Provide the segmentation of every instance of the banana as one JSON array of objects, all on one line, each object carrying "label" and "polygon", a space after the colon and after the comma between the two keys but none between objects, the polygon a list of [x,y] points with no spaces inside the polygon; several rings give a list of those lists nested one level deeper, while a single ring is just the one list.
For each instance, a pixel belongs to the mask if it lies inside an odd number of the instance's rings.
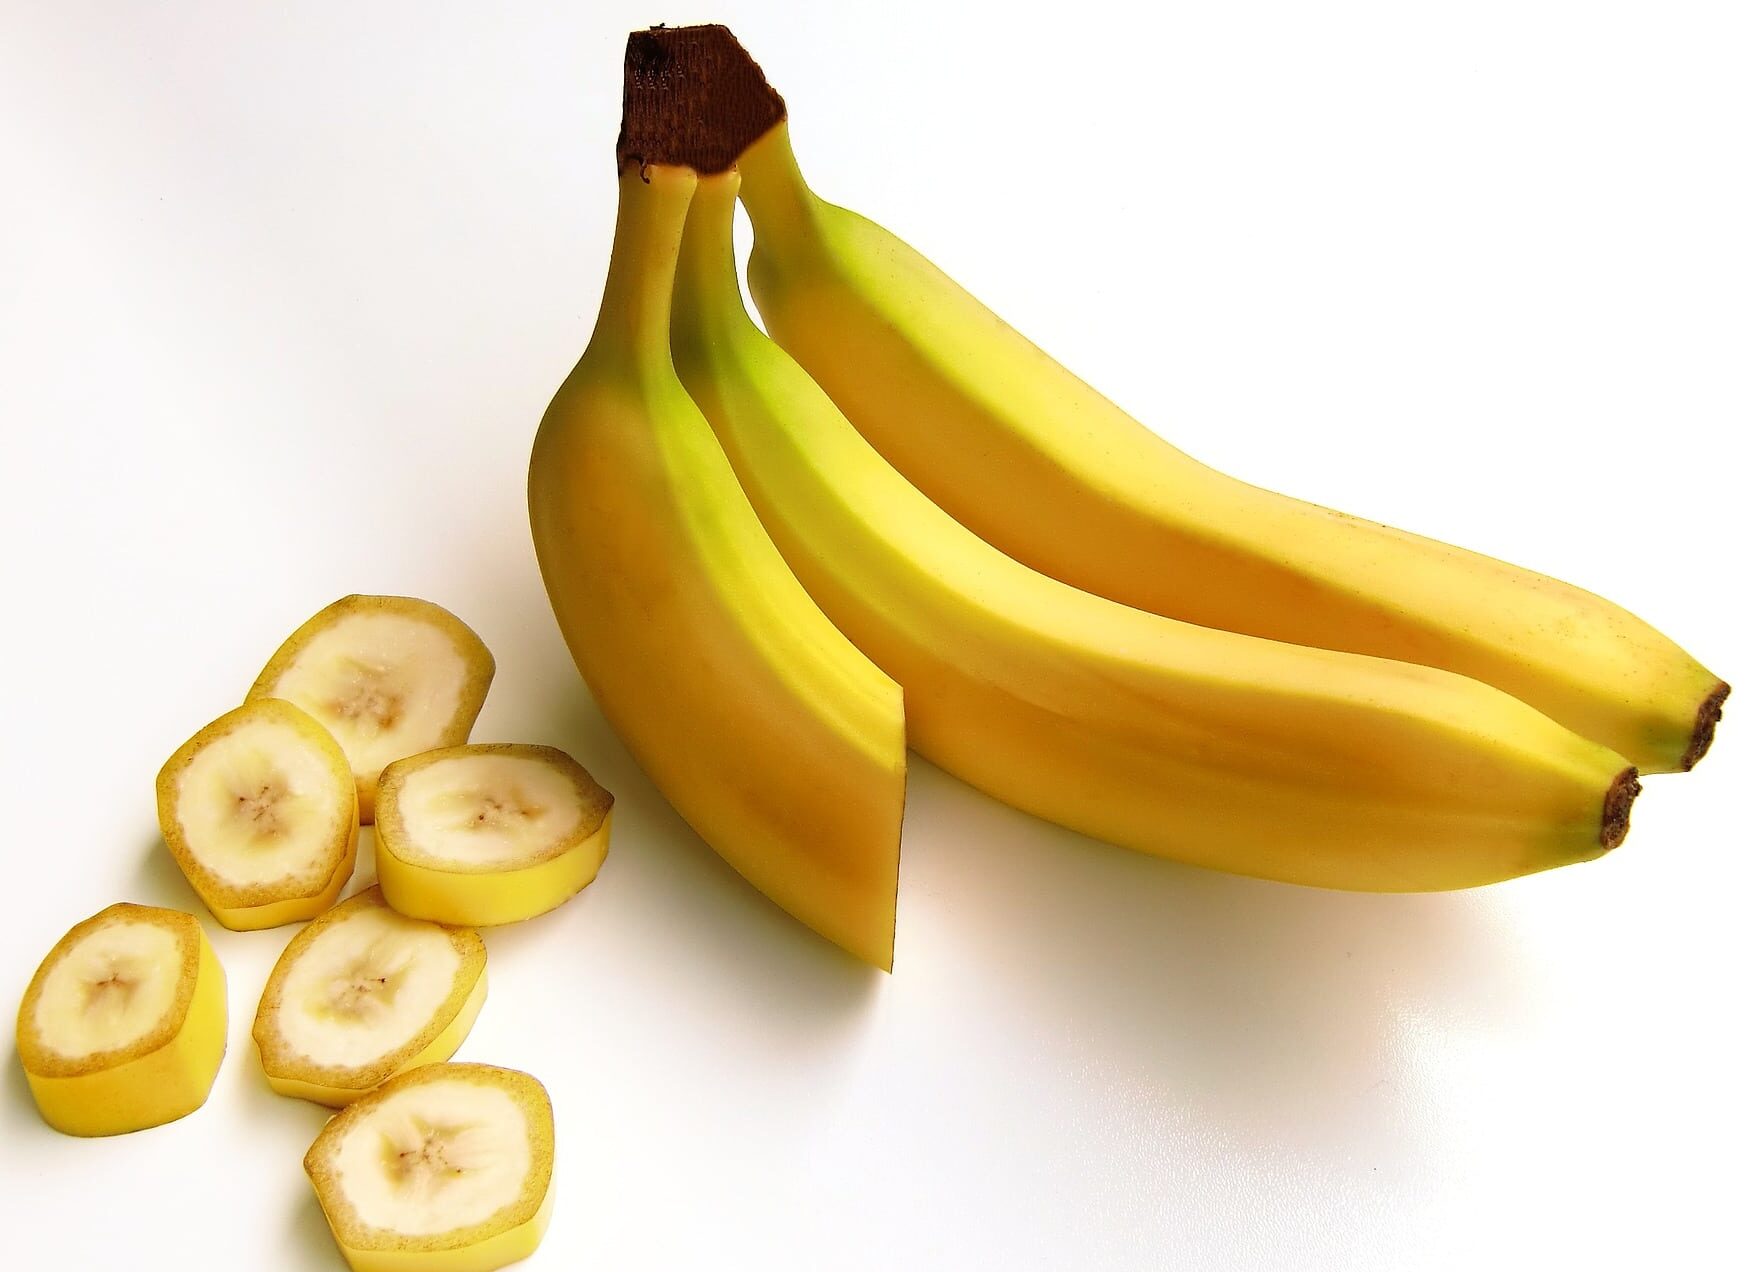
[{"label": "banana", "polygon": [[518,744],[479,744],[433,751],[393,763],[383,771],[378,793],[377,870],[382,892],[395,909],[410,916],[472,927],[510,923],[544,913],[572,897],[595,878],[608,849],[613,799],[576,760],[555,748]]},{"label": "banana", "polygon": [[550,1100],[542,1084],[523,1072],[476,1064],[432,1064],[404,1073],[335,1116],[321,1131],[305,1157],[304,1166],[341,1252],[354,1272],[488,1272],[530,1256],[541,1241],[551,1218],[555,1137]]},{"label": "banana", "polygon": [[478,636],[452,613],[428,601],[406,597],[353,595],[340,599],[309,619],[277,650],[249,692],[248,698],[281,697],[303,709],[333,734],[351,761],[356,776],[361,821],[373,822],[376,785],[381,769],[392,761],[431,749],[464,743],[480,711],[496,668],[491,654]]},{"label": "banana", "polygon": [[76,1136],[105,1136],[156,1126],[184,1116],[204,1104],[226,1050],[226,977],[196,918],[183,912],[119,903],[76,925],[53,948],[31,980],[18,1013],[17,1046],[30,1090],[46,1123],[58,1130]]},{"label": "banana", "polygon": [[358,835],[357,790],[351,767],[337,742],[304,711],[278,698],[259,698],[224,715],[191,738],[167,761],[156,782],[159,823],[167,846],[193,888],[221,923],[234,930],[254,930],[312,918],[331,906],[353,873]]},{"label": "banana", "polygon": [[1625,756],[1647,773],[1690,769],[1709,747],[1729,687],[1664,635],[1621,608],[1576,587],[1493,559],[1251,486],[1199,463],[1162,440],[1040,351],[915,251],[878,225],[812,194],[795,163],[786,122],[778,122],[742,153],[743,196],[757,235],[747,275],[766,329],[803,366],[869,441],[932,501],[989,543],[1045,574],[1128,605],[1212,628],[1438,667],[1488,682]]},{"label": "banana", "polygon": [[486,950],[478,932],[405,917],[388,907],[380,889],[373,887],[348,899],[300,931],[284,949],[263,990],[252,1032],[269,1084],[279,1093],[333,1106],[349,1105],[401,1072],[450,1058],[470,1031],[486,996]]},{"label": "banana", "polygon": [[680,237],[697,174],[682,162],[622,161],[618,222],[598,325],[584,354],[553,400],[538,432],[530,463],[529,496],[533,538],[549,597],[572,654],[604,715],[679,813],[741,874],[789,913],[866,962],[890,970],[905,770],[902,700],[898,687],[840,635],[808,597],[761,526],[715,438],[674,374],[667,340],[671,292]]},{"label": "banana", "polygon": [[1365,890],[1429,890],[1471,886],[1598,856],[1621,840],[1637,782],[1628,761],[1487,684],[1433,668],[1269,641],[1168,620],[1073,588],[1006,557],[945,514],[878,455],[799,366],[755,327],[741,303],[732,245],[735,175],[701,179],[685,233],[673,314],[673,356],[683,383],[712,425],[764,524],[808,591],[842,631],[904,687],[912,745],[926,757],[1005,802],[1105,840],[1203,866],[1299,883]]}]

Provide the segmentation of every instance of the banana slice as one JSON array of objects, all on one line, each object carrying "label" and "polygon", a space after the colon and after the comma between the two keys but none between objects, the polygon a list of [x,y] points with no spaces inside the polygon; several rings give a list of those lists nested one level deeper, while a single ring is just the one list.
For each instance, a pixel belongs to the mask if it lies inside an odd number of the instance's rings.
[{"label": "banana slice", "polygon": [[220,922],[233,930],[254,930],[312,918],[332,905],[354,870],[358,836],[357,793],[350,766],[338,743],[309,715],[286,701],[262,697],[226,714],[184,743],[164,766],[157,779],[158,816],[165,842],[194,889]]},{"label": "banana slice", "polygon": [[270,1085],[278,1092],[332,1106],[348,1105],[404,1070],[449,1059],[470,1030],[486,996],[485,947],[478,933],[405,917],[391,909],[374,886],[336,907],[293,937],[273,969],[260,1002],[252,1032]]},{"label": "banana slice", "polygon": [[427,601],[401,597],[352,595],[333,603],[302,625],[277,651],[251,689],[248,698],[276,697],[290,700],[313,716],[333,734],[348,756],[357,779],[361,820],[368,825],[373,819],[376,782],[384,765],[402,757],[465,742],[482,705],[495,670],[493,657],[474,632],[448,611]]},{"label": "banana slice", "polygon": [[551,747],[516,744],[481,744],[444,749],[398,761],[385,770],[379,787],[377,875],[386,898],[400,912],[445,923],[485,926],[518,921],[553,909],[593,881],[608,850],[613,799],[571,756]]},{"label": "banana slice", "polygon": [[76,925],[52,949],[29,984],[18,1014],[17,1046],[28,1083],[45,1122],[59,1131],[78,1136],[114,1135],[163,1124],[190,1113],[204,1104],[225,1052],[227,1012],[224,973],[196,918],[183,912],[119,903]]},{"label": "banana slice", "polygon": [[338,1244],[353,1272],[488,1272],[527,1257],[539,1244],[551,1217],[554,1134],[551,1105],[544,1086],[524,1072],[475,1064],[436,1064],[402,1074],[332,1119],[316,1138],[303,1163]]}]

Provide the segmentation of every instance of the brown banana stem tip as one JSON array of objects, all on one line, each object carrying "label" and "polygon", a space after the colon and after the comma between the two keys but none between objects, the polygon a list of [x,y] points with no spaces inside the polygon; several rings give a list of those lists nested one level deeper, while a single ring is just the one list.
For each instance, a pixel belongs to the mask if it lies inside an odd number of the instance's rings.
[{"label": "brown banana stem tip", "polygon": [[667,165],[690,167],[703,176],[729,170],[742,151],[787,116],[783,99],[770,87],[759,68],[726,26],[714,24],[671,28],[660,26],[631,33],[627,38],[621,131],[617,143],[618,170],[622,175],[630,166]]},{"label": "brown banana stem tip", "polygon": [[1719,681],[1716,687],[1699,707],[1691,740],[1682,760],[1683,770],[1691,770],[1708,751],[1713,741],[1717,727],[1722,717],[1722,705],[1731,692],[1729,684]]},{"label": "brown banana stem tip", "polygon": [[1642,788],[1638,778],[1638,770],[1634,767],[1627,767],[1615,778],[1604,800],[1600,837],[1600,841],[1604,849],[1610,850],[1622,843],[1628,833],[1631,807]]}]

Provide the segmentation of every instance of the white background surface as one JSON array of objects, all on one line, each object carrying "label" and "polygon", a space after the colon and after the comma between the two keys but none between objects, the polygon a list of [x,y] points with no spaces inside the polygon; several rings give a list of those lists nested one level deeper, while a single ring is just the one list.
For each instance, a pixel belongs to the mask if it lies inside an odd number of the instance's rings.
[{"label": "white background surface", "polygon": [[[1223,877],[1122,853],[1008,812],[917,761],[907,821],[896,976],[864,973],[779,914],[686,832],[593,712],[544,603],[522,510],[526,451],[543,406],[587,338],[607,257],[622,36],[647,21],[729,20],[790,100],[797,149],[818,190],[895,228],[1076,370],[1193,453],[1258,482],[1516,559],[1597,589],[1653,619],[1726,677],[1747,678],[1740,577],[1747,219],[1747,46],[1738,5],[1566,3],[1045,6],[813,5],[3,2],[0,50],[0,537],[5,549],[1,1001],[17,1002],[38,959],[73,922],[118,899],[199,909],[156,835],[150,785],[170,750],[239,697],[276,643],[310,612],[349,590],[421,594],[453,608],[493,646],[501,669],[475,738],[564,745],[619,795],[616,843],[598,883],[554,916],[489,936],[492,996],[460,1057],[528,1068],[552,1089],[560,1128],[557,1219],[531,1267],[625,1270],[1711,1268],[1739,1256],[1743,834],[1747,723],[1732,718],[1698,773],[1649,781],[1628,844],[1603,862],[1461,896],[1355,897]],[[0,1088],[0,1205],[10,1268],[337,1268],[299,1162],[324,1113],[267,1092],[247,1033],[261,983],[289,933],[228,934],[207,923],[230,977],[231,1050],[207,1108],[179,1124],[107,1142],[60,1138],[38,1122],[13,1055]]]}]

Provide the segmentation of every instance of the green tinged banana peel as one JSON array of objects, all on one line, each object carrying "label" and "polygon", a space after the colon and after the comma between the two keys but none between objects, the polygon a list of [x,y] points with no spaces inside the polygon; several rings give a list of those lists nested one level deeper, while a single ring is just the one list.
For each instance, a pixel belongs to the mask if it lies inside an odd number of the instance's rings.
[{"label": "green tinged banana peel", "polygon": [[890,970],[906,763],[902,696],[897,686],[837,632],[806,594],[765,533],[708,426],[676,377],[667,345],[671,292],[681,232],[698,175],[687,166],[646,161],[628,163],[620,175],[618,223],[599,321],[588,348],[553,400],[538,433],[530,463],[529,509],[539,564],[561,629],[598,706],[642,767],[696,832],[751,883],[793,916],[867,963]]}]

